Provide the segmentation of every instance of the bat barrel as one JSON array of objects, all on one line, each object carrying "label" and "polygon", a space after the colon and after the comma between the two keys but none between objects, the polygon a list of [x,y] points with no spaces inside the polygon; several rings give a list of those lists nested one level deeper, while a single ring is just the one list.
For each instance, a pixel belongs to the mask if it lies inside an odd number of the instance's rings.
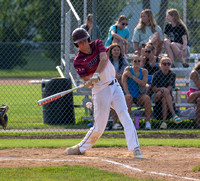
[{"label": "bat barrel", "polygon": [[[74,94],[70,93],[62,97],[61,96],[57,96],[55,97],[53,102],[50,101],[50,103],[46,104],[49,100],[45,100],[47,101],[43,103],[40,103],[45,105],[43,105],[43,121],[45,124],[56,125],[64,125],[68,124],[75,123],[74,109],[73,100],[73,95]],[[70,78],[55,78],[53,79],[43,79],[42,82],[42,98],[46,98],[52,95],[72,88],[72,86]],[[39,100],[37,104],[40,104]]]}]

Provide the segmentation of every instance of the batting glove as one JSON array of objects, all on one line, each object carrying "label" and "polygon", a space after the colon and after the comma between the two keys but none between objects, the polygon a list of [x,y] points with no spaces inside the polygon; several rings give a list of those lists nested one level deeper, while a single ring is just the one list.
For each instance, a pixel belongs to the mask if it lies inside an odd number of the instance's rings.
[{"label": "batting glove", "polygon": [[91,80],[89,80],[84,83],[84,87],[87,88],[92,89],[93,88],[93,84],[92,84]]},{"label": "batting glove", "polygon": [[100,80],[99,73],[94,73],[91,79],[90,79],[92,83],[93,84],[94,84]]}]

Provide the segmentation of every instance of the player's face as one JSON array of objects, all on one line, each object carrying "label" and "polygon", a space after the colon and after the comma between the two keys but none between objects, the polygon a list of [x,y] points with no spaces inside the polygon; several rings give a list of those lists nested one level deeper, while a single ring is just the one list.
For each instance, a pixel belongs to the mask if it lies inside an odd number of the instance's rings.
[{"label": "player's face", "polygon": [[87,39],[85,40],[83,40],[77,43],[78,47],[79,45],[80,50],[85,49],[87,46],[88,48],[89,43]]},{"label": "player's face", "polygon": [[120,55],[120,48],[117,46],[112,49],[112,53],[113,57],[119,57]]}]

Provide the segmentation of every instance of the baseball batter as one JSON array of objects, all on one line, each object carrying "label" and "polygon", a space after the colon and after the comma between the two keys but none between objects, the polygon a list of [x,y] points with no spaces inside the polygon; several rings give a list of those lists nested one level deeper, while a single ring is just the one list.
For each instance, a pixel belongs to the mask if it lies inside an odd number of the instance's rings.
[{"label": "baseball batter", "polygon": [[132,121],[129,115],[127,107],[123,93],[121,88],[115,76],[116,74],[115,69],[111,62],[108,59],[106,52],[106,48],[101,40],[96,40],[90,43],[90,37],[87,31],[81,28],[78,28],[73,31],[72,36],[75,45],[80,48],[80,50],[74,60],[74,66],[77,72],[83,80],[88,82],[84,86],[92,89],[92,94],[94,109],[94,125],[88,132],[84,138],[79,144],[72,147],[66,149],[65,153],[68,155],[75,155],[82,154],[94,145],[101,136],[104,131],[109,117],[110,107],[112,107],[116,112],[124,128],[126,140],[127,140],[128,149],[133,152],[136,158],[144,158],[140,150],[137,134],[136,130]]}]

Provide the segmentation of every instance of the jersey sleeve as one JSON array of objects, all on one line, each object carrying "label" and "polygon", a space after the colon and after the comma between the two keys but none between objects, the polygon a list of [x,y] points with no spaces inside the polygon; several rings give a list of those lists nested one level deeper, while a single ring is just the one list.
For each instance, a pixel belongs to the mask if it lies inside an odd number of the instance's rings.
[{"label": "jersey sleeve", "polygon": [[96,43],[98,50],[99,53],[106,52],[106,49],[102,40],[95,40],[97,41],[97,45]]}]

